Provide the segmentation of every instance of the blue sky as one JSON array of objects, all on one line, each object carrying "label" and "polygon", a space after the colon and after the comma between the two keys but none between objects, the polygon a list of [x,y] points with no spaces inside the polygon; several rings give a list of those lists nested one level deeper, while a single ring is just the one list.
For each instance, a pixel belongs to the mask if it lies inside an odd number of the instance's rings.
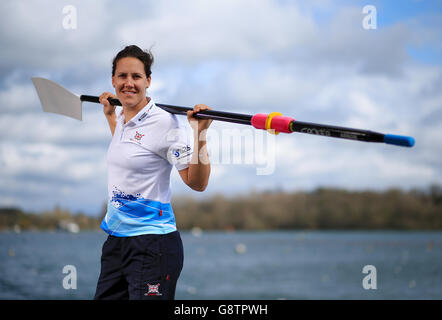
[{"label": "blue sky", "polygon": [[[405,20],[416,20],[431,28],[440,30],[442,27],[442,22],[439,17],[442,13],[442,1],[436,0],[432,1],[412,0],[408,0],[406,1],[401,1],[399,5],[396,1],[372,1],[370,2],[378,8],[378,12],[379,18],[378,23],[379,27],[392,25],[396,23],[400,23]],[[413,46],[407,47],[407,51],[414,60],[421,62],[431,64],[442,64],[442,48],[440,44],[442,40],[440,33],[439,34],[438,45],[428,43],[421,46]]]},{"label": "blue sky", "polygon": [[[175,197],[181,195],[202,198],[220,193],[229,196],[247,193],[253,190],[310,190],[321,186],[345,188],[353,190],[399,188],[422,188],[442,181],[442,1],[251,1],[132,1],[128,2],[96,1],[70,1],[77,10],[77,29],[65,30],[62,24],[64,3],[49,0],[4,2],[0,4],[0,42],[2,49],[0,91],[1,106],[0,127],[0,206],[14,206],[33,211],[51,209],[57,204],[70,210],[98,214],[107,196],[105,156],[110,137],[106,122],[98,105],[85,102],[82,122],[43,112],[30,79],[33,75],[47,77],[76,93],[96,95],[112,90],[110,76],[112,57],[127,44],[136,44],[146,49],[152,48],[155,57],[150,94],[157,102],[189,106],[202,102],[215,109],[250,114],[277,111],[299,120],[361,128],[388,133],[410,135],[416,137],[416,146],[411,149],[296,134],[271,137],[237,125],[214,123],[209,131],[209,149],[213,160],[211,181],[205,193],[196,193],[184,185],[175,171],[172,175],[172,192]],[[364,5],[375,5],[377,14],[377,30],[363,30]],[[273,168],[269,174],[258,174],[266,166]],[[231,135],[241,138],[235,142]]]}]

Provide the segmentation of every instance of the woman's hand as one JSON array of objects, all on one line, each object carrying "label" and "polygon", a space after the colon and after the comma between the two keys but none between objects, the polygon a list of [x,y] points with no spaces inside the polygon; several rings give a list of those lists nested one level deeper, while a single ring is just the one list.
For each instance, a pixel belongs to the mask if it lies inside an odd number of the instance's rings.
[{"label": "woman's hand", "polygon": [[204,191],[207,187],[210,174],[210,163],[206,145],[207,144],[206,137],[207,130],[214,119],[199,119],[192,117],[196,113],[205,110],[212,110],[207,105],[199,104],[192,110],[187,111],[187,118],[194,132],[194,149],[190,163],[188,168],[179,171],[182,180],[192,189],[200,192]]},{"label": "woman's hand", "polygon": [[105,115],[109,125],[112,134],[113,136],[116,126],[116,117],[115,112],[116,106],[110,104],[109,100],[108,102],[108,97],[117,99],[117,97],[111,93],[107,92],[105,92],[99,96],[99,102],[104,105],[103,106],[103,111]]},{"label": "woman's hand", "polygon": [[213,120],[214,119],[198,119],[193,117],[194,114],[201,111],[206,110],[210,110],[212,109],[203,104],[197,104],[199,105],[195,105],[193,110],[191,110],[187,111],[187,118],[191,126],[194,130],[197,129],[199,133],[203,131],[204,130],[208,129]]},{"label": "woman's hand", "polygon": [[107,92],[105,92],[99,96],[99,100],[102,105],[103,103],[103,111],[106,116],[112,116],[114,115],[116,106],[110,104],[110,103],[108,100],[109,97],[114,99],[118,99],[117,98],[114,94]]}]

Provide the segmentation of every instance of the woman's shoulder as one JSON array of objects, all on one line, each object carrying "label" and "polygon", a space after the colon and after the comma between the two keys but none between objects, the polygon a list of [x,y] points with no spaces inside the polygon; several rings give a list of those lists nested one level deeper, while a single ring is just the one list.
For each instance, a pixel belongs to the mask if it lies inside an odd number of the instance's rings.
[{"label": "woman's shoulder", "polygon": [[182,127],[182,125],[175,114],[170,113],[157,106],[155,106],[155,112],[151,115],[155,118],[155,122],[162,126],[161,127],[165,128],[169,127],[171,128]]}]

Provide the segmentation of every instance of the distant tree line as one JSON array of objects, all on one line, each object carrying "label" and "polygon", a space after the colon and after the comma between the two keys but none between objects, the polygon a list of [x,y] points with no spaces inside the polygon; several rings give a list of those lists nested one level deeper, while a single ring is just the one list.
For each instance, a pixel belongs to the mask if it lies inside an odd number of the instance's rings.
[{"label": "distant tree line", "polygon": [[81,230],[91,230],[98,229],[99,225],[98,220],[96,216],[90,216],[84,213],[80,213],[72,214],[68,209],[62,209],[57,205],[53,210],[36,213],[27,213],[18,208],[0,208],[0,230],[60,230],[65,222],[69,222],[77,224]]},{"label": "distant tree line", "polygon": [[[195,227],[214,230],[260,230],[283,229],[368,229],[427,230],[442,230],[442,188],[438,185],[433,185],[426,189],[406,191],[391,189],[382,192],[372,191],[352,191],[330,188],[321,188],[308,192],[251,192],[246,195],[231,197],[216,195],[200,201],[190,197],[175,197],[172,201],[178,228],[184,230]],[[21,230],[57,230],[62,221],[74,222],[83,230],[97,230],[105,213],[106,205],[96,217],[80,213],[72,213],[57,206],[54,210],[37,213],[27,213],[18,208],[0,208],[0,230],[12,230],[17,227]]]},{"label": "distant tree line", "polygon": [[285,229],[369,229],[442,230],[442,190],[440,186],[434,185],[425,190],[413,190],[407,192],[395,189],[391,189],[383,192],[367,191],[349,191],[340,189],[324,188],[319,188],[311,192],[298,192],[294,193],[276,192],[269,192],[251,193],[247,195],[230,198],[219,195],[200,201],[186,197],[174,198],[174,209],[178,226],[182,229],[188,229],[195,226],[205,229],[229,229],[244,230]]}]

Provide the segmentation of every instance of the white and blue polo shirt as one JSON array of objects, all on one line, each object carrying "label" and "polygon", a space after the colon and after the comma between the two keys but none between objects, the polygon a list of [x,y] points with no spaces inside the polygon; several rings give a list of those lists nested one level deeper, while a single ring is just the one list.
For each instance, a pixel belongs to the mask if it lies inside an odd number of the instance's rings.
[{"label": "white and blue polo shirt", "polygon": [[176,230],[175,219],[171,204],[170,175],[173,165],[179,170],[187,168],[191,159],[192,151],[190,144],[189,135],[185,127],[181,125],[176,116],[167,112],[156,106],[152,100],[135,116],[125,124],[123,111],[118,115],[116,121],[116,127],[107,153],[108,185],[109,200],[106,215],[101,224],[101,228],[110,235],[122,237],[133,236],[145,234],[166,234]]}]

